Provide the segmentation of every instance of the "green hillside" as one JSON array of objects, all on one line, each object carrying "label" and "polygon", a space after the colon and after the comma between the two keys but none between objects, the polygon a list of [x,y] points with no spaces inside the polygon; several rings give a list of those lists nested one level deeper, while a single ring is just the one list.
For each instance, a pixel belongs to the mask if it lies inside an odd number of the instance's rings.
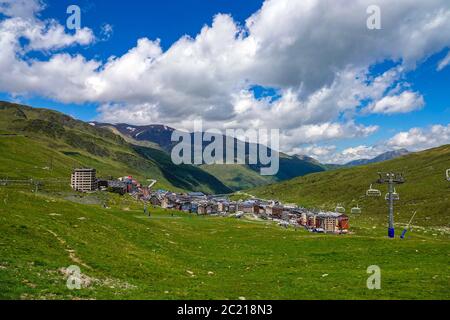
[{"label": "green hillside", "polygon": [[[140,179],[153,178],[158,180],[158,187],[174,190],[211,190],[218,193],[228,189],[205,171],[195,166],[173,166],[165,152],[148,144],[137,145],[106,129],[98,128],[55,112],[0,102],[0,177],[49,179],[56,178],[66,181],[55,189],[44,187],[36,192],[28,185],[0,185],[0,299],[323,299],[450,299],[449,282],[449,207],[450,183],[444,179],[444,170],[450,166],[450,145],[378,164],[313,174],[300,178],[248,191],[266,198],[274,198],[309,206],[332,209],[338,201],[348,208],[358,202],[363,209],[362,215],[350,215],[350,235],[317,234],[291,228],[280,228],[274,222],[244,218],[200,216],[150,207],[151,217],[144,215],[142,204],[131,197],[102,192],[83,194],[69,190],[67,179],[73,166],[91,166],[97,168],[100,176],[132,174]],[[408,182],[397,188],[401,198],[396,211],[397,228],[407,222],[413,209],[418,211],[417,220],[405,239],[387,239],[386,234],[386,204],[384,200],[361,198],[379,170],[402,170]],[[367,266],[379,265],[382,272],[382,290],[367,290]],[[84,287],[79,290],[69,290],[66,285],[68,266],[80,266]]]},{"label": "green hillside", "polygon": [[297,157],[281,153],[279,161],[279,170],[276,175],[270,176],[264,176],[260,175],[260,165],[241,165],[237,164],[225,165],[202,165],[201,168],[217,178],[224,184],[234,191],[262,186],[281,181],[287,180],[294,177],[303,176],[315,172],[320,172],[326,169],[320,164],[297,158]]},{"label": "green hillside", "polygon": [[[418,210],[414,224],[450,227],[450,183],[445,178],[445,172],[450,166],[450,144],[441,147],[407,155],[393,160],[375,164],[312,174],[306,176],[248,191],[248,193],[265,198],[273,198],[295,203],[308,207],[314,207],[332,210],[339,203],[345,206],[348,213],[350,208],[359,204],[363,211],[362,215],[369,216],[380,221],[384,221],[387,214],[387,204],[383,197],[387,191],[387,185],[378,185],[374,183],[378,177],[377,172],[394,171],[403,172],[407,183],[395,187],[400,196],[400,200],[395,205],[395,220],[399,223],[406,223],[414,210]],[[367,198],[365,193],[371,183],[382,191],[382,198]]]},{"label": "green hillside", "polygon": [[258,186],[266,185],[277,181],[271,176],[262,176],[257,172],[251,169],[247,165],[234,164],[222,165],[216,164],[211,165],[202,165],[201,168],[212,175],[216,177],[226,185],[233,190],[238,190],[252,188]]},{"label": "green hillside", "polygon": [[32,108],[0,101],[0,177],[6,178],[37,178],[41,179],[58,178],[69,179],[72,168],[82,166],[96,168],[100,177],[132,175],[143,181],[149,178],[158,180],[157,187],[175,190],[191,190],[215,193],[225,193],[231,191],[214,177],[197,167],[191,166],[185,166],[181,167],[173,165],[168,155],[155,148],[134,145],[107,129],[95,127],[57,112],[44,109]]},{"label": "green hillside", "polygon": [[[121,197],[103,193],[111,209],[104,209],[98,204],[87,205],[72,202],[52,194],[42,193],[36,194],[0,186],[0,299],[238,299],[242,297],[249,299],[450,299],[449,274],[448,236],[430,228],[410,233],[407,240],[388,240],[382,228],[372,229],[373,221],[357,218],[351,220],[353,235],[343,236],[312,234],[307,231],[281,228],[269,222],[218,217],[200,217],[178,212],[173,213],[159,209],[151,209],[152,217],[145,216],[140,205],[127,196]],[[84,286],[81,290],[69,290],[66,286],[65,268],[73,265],[80,267]],[[382,271],[382,290],[367,290],[367,266],[379,265]],[[84,195],[84,199],[101,195]]]}]

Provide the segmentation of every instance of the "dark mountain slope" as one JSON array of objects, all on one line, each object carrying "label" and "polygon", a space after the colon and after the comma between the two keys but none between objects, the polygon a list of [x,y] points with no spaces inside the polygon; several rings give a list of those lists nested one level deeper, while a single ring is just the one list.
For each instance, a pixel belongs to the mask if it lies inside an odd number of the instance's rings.
[{"label": "dark mountain slope", "polygon": [[[176,190],[201,191],[212,193],[223,193],[231,191],[211,175],[197,167],[187,165],[182,167],[173,165],[167,154],[151,147],[137,147],[108,129],[91,125],[58,112],[45,109],[41,109],[5,102],[0,102],[0,177],[45,178],[51,177],[69,179],[72,167],[83,166],[88,166],[97,168],[99,176],[115,176],[132,175],[141,180],[149,178],[158,180],[158,187]],[[150,154],[159,154],[150,158]]]},{"label": "dark mountain slope", "polygon": [[[312,158],[304,158],[280,153],[280,161],[279,170],[277,174],[273,176],[261,176],[260,171],[261,165],[241,165],[235,164],[231,165],[211,165],[204,164],[200,167],[215,177],[228,187],[234,190],[244,189],[293,178],[314,172],[324,171],[325,169],[322,165],[311,160]],[[137,126],[126,124],[117,124],[95,123],[96,126],[116,130],[121,133],[124,137],[128,137],[140,142],[145,141],[157,144],[163,150],[170,154],[173,147],[177,142],[172,142],[171,137],[172,133],[175,129],[162,125],[157,125]],[[246,157],[248,157],[250,143],[246,143]],[[210,142],[203,142],[204,148]],[[235,155],[237,151],[235,146],[234,150]],[[235,138],[235,145],[237,140]]]}]

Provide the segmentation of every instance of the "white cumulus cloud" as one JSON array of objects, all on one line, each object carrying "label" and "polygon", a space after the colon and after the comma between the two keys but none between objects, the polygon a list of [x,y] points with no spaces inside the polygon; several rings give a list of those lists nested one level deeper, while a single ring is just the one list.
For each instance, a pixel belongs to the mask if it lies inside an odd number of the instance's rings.
[{"label": "white cumulus cloud", "polygon": [[445,125],[433,125],[423,128],[418,127],[412,128],[406,131],[399,132],[392,137],[388,139],[371,146],[367,145],[360,145],[339,150],[335,145],[320,145],[312,144],[299,148],[293,150],[292,154],[306,154],[314,157],[322,163],[329,163],[344,164],[354,160],[363,159],[371,159],[385,152],[394,150],[403,149],[413,152],[419,151],[447,144],[450,144],[450,124]]},{"label": "white cumulus cloud", "polygon": [[392,148],[406,148],[412,151],[421,150],[425,149],[439,146],[445,144],[450,144],[450,124],[446,125],[433,125],[428,128],[420,128],[416,127],[404,132],[400,132],[390,139],[388,140],[387,145]]},{"label": "white cumulus cloud", "polygon": [[410,91],[405,91],[397,95],[389,95],[382,98],[369,106],[367,111],[371,113],[382,113],[386,114],[401,113],[407,113],[416,110],[421,109],[425,104],[423,97],[419,93]]}]

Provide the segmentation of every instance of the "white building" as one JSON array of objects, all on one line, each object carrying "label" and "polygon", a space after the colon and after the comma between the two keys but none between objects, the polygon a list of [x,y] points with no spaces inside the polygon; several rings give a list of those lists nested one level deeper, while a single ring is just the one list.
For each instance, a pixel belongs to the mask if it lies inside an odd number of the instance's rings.
[{"label": "white building", "polygon": [[71,176],[71,185],[72,189],[84,192],[97,190],[96,170],[91,168],[79,168],[74,170]]}]

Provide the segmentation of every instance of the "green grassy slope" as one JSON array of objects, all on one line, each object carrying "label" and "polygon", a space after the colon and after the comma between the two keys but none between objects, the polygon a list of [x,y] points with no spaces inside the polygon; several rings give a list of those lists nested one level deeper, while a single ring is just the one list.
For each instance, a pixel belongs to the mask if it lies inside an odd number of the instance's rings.
[{"label": "green grassy slope", "polygon": [[226,185],[233,190],[238,190],[252,188],[256,186],[260,186],[269,184],[277,181],[274,177],[270,176],[262,176],[257,172],[244,165],[234,164],[222,165],[215,164],[211,165],[202,165],[201,168],[212,175],[216,177]]},{"label": "green grassy slope", "polygon": [[290,179],[294,177],[302,176],[314,172],[320,172],[326,170],[326,169],[323,165],[299,159],[297,157],[284,154],[280,154],[279,172],[273,176],[264,176],[260,175],[260,166],[246,165],[240,165],[236,164],[232,165],[202,165],[201,168],[214,176],[234,191],[245,189],[252,188]]},{"label": "green grassy slope", "polygon": [[383,196],[379,198],[365,198],[365,193],[371,183],[378,179],[377,172],[382,171],[398,171],[403,172],[407,183],[397,186],[397,191],[400,195],[400,201],[396,202],[395,211],[395,220],[400,223],[408,221],[414,209],[418,211],[414,224],[423,225],[430,225],[450,227],[450,183],[445,178],[445,170],[450,168],[450,144],[437,148],[411,154],[397,159],[375,164],[308,175],[306,176],[248,191],[248,193],[267,198],[273,198],[295,203],[309,207],[318,207],[326,209],[333,209],[337,203],[343,204],[348,210],[358,203],[363,210],[363,215],[367,215],[384,220],[387,214],[387,206],[384,196],[387,191],[387,185],[372,185],[381,190]]},{"label": "green grassy slope", "polygon": [[[231,190],[217,178],[196,166],[183,164],[179,165],[174,165],[170,157],[167,153],[161,150],[140,146],[134,146],[134,150],[142,157],[157,163],[162,173],[166,179],[170,181],[173,186],[183,189],[205,191],[212,193],[229,193]],[[208,189],[204,188],[208,185]]]},{"label": "green grassy slope", "polygon": [[[407,240],[388,240],[384,235],[384,229],[371,227],[376,222],[360,217],[352,220],[353,235],[341,236],[311,234],[304,231],[280,228],[270,223],[215,217],[199,217],[153,209],[151,219],[143,215],[141,206],[124,197],[109,199],[110,209],[104,209],[97,205],[81,205],[47,194],[36,194],[0,187],[0,299],[211,299],[236,299],[242,297],[252,299],[449,299],[449,237],[429,228],[412,232]],[[68,290],[62,269],[71,265],[79,266],[83,275],[89,277],[90,285],[80,290]],[[366,289],[367,267],[374,264],[382,269],[382,290],[370,290]]]},{"label": "green grassy slope", "polygon": [[165,154],[161,155],[161,151],[150,147],[139,146],[139,150],[144,150],[146,155],[158,153],[159,157],[143,156],[143,152],[137,152],[137,146],[132,145],[119,136],[107,129],[94,127],[84,122],[75,120],[65,115],[53,111],[0,102],[0,177],[17,178],[69,178],[72,168],[80,166],[96,167],[99,177],[132,175],[143,181],[148,178],[157,179],[158,183],[157,187],[175,190],[192,190],[216,193],[229,192],[228,188],[212,176],[196,167],[188,166],[181,168],[172,164],[169,157]]}]

